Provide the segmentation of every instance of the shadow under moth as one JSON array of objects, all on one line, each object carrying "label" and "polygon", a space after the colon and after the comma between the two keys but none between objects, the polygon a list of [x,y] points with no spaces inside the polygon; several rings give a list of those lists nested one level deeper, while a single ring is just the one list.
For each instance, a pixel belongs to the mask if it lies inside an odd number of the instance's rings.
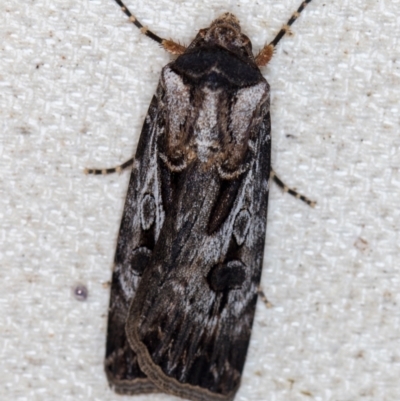
[{"label": "shadow under moth", "polygon": [[249,343],[261,275],[266,227],[269,183],[270,177],[285,190],[312,206],[313,202],[287,187],[272,171],[270,157],[271,146],[270,87],[259,69],[271,60],[275,46],[311,0],[304,1],[271,43],[265,46],[257,56],[253,56],[251,42],[241,31],[238,19],[232,14],[225,13],[211,23],[209,28],[201,29],[188,47],[160,38],[142,25],[120,0],[116,0],[130,21],[177,58],[162,69],[160,81],[147,113],[135,157],[118,167],[103,170],[87,169],[90,174],[108,174],[133,166],[118,239],[112,281],[108,323],[105,368],[109,382],[116,392],[126,394],[164,392],[195,401],[227,401],[233,399],[238,389]]}]

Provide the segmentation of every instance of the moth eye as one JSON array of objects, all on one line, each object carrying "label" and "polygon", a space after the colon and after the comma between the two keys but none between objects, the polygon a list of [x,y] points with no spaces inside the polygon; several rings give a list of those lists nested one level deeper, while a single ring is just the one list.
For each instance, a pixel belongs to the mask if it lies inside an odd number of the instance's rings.
[{"label": "moth eye", "polygon": [[143,199],[142,201],[141,208],[141,223],[143,230],[147,230],[151,227],[154,222],[156,213],[156,206],[155,201],[153,196],[149,194],[146,194]]},{"label": "moth eye", "polygon": [[208,282],[211,287],[215,292],[242,288],[241,287],[245,280],[246,276],[245,271],[245,266],[240,260],[234,260],[227,263],[219,264],[213,267],[210,272],[208,276]]},{"label": "moth eye", "polygon": [[149,262],[152,253],[151,250],[145,247],[139,247],[132,251],[129,262],[132,270],[135,275],[140,276],[142,275]]},{"label": "moth eye", "polygon": [[246,238],[250,225],[250,217],[251,219],[250,213],[246,210],[241,210],[236,217],[234,224],[233,230],[233,234],[235,238],[237,243],[239,246],[243,244]]}]

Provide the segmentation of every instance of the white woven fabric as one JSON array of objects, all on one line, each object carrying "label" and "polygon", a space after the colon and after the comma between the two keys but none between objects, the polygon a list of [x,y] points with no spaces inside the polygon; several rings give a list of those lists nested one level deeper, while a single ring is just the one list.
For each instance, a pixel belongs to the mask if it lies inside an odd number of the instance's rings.
[{"label": "white woven fabric", "polygon": [[[273,307],[269,309],[259,302],[247,363],[237,401],[293,401],[309,399],[325,401],[400,400],[400,283],[399,276],[400,256],[400,165],[399,106],[400,92],[399,41],[400,35],[399,0],[342,0],[327,2],[314,0],[293,26],[294,36],[283,38],[270,65],[263,70],[272,90],[273,164],[281,179],[319,203],[313,210],[272,185],[262,285]],[[159,72],[171,57],[136,29],[112,0],[81,1],[71,0],[2,0],[0,7],[0,110],[2,131],[0,138],[0,360],[0,400],[128,401],[109,390],[103,370],[106,321],[112,263],[129,173],[105,177],[85,176],[82,168],[115,166],[133,155],[147,108],[157,84]],[[275,34],[301,2],[297,0],[263,1],[238,0],[128,1],[133,14],[161,36],[189,43],[196,32],[225,10],[237,14],[256,51]],[[78,282],[87,286],[90,294],[86,302],[77,302],[71,291]],[[171,400],[176,398],[166,395],[136,396],[135,400]]]}]

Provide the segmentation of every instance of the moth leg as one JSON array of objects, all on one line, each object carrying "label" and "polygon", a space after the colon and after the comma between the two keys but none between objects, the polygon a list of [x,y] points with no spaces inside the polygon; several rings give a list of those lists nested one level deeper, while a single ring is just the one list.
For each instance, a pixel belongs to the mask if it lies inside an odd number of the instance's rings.
[{"label": "moth leg", "polygon": [[276,46],[285,34],[290,33],[290,27],[296,20],[307,5],[312,0],[305,0],[301,3],[300,7],[296,10],[288,21],[286,25],[283,26],[272,42],[271,42],[264,47],[255,58],[256,63],[258,67],[265,66],[270,61],[273,55]]},{"label": "moth leg", "polygon": [[151,39],[158,43],[166,50],[170,53],[175,55],[179,55],[185,53],[186,47],[179,44],[171,40],[164,39],[155,34],[146,27],[142,25],[138,19],[134,16],[124,4],[121,0],[115,0],[120,7],[123,12],[128,16],[130,22],[131,22],[139,29],[141,33],[147,36]]},{"label": "moth leg", "polygon": [[265,294],[261,288],[260,286],[258,290],[258,295],[262,301],[263,301],[267,308],[272,308],[273,306],[273,305],[267,298]]},{"label": "moth leg", "polygon": [[101,175],[111,174],[116,172],[120,173],[121,172],[125,169],[133,165],[134,159],[132,158],[118,166],[113,168],[103,169],[93,169],[85,168],[84,173],[87,174],[91,174],[98,175],[103,174]]},{"label": "moth leg", "polygon": [[290,188],[286,185],[283,182],[276,174],[274,170],[271,169],[270,177],[277,185],[283,189],[283,191],[288,193],[296,198],[301,200],[307,204],[312,207],[315,207],[316,202],[311,200],[304,196],[298,193],[297,191]]}]

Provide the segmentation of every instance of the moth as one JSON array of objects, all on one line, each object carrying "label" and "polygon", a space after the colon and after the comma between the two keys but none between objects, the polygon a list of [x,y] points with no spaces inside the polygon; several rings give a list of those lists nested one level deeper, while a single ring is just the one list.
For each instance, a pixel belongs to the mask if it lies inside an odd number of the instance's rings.
[{"label": "moth", "polygon": [[162,69],[160,81],[147,113],[135,157],[118,167],[103,170],[87,169],[88,174],[108,174],[133,166],[118,239],[111,288],[105,364],[105,370],[110,384],[116,392],[126,394],[164,392],[195,401],[231,401],[238,390],[248,347],[260,283],[266,227],[269,181],[270,177],[285,190],[311,205],[311,201],[287,187],[271,170],[271,148],[270,87],[259,69],[272,59],[275,47],[310,1],[304,1],[271,43],[254,56],[249,38],[242,33],[238,19],[228,12],[214,20],[208,28],[201,29],[188,47],[161,38],[142,26],[121,1],[115,0],[132,22],[146,35],[178,57]]}]

